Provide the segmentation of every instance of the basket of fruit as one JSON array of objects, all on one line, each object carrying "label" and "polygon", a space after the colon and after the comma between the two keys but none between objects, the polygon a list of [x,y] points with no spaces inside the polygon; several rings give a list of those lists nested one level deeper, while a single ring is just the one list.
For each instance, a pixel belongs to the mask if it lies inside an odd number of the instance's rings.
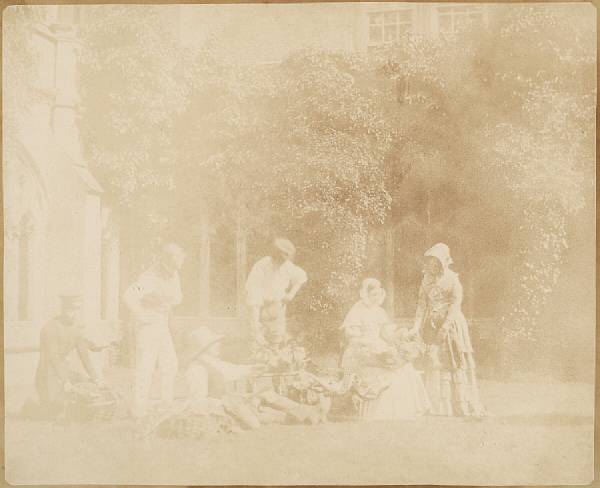
[{"label": "basket of fruit", "polygon": [[307,362],[307,357],[305,349],[293,340],[289,340],[282,344],[255,345],[253,351],[253,358],[258,365],[262,365],[266,369],[264,373],[255,377],[251,381],[252,385],[250,389],[253,391],[272,387],[280,394],[287,395],[289,389],[294,382],[297,381],[298,375],[305,369]]},{"label": "basket of fruit", "polygon": [[253,358],[258,364],[262,364],[272,373],[288,373],[298,371],[304,369],[307,361],[307,357],[305,349],[294,341],[289,341],[283,344],[271,345],[273,344],[261,345],[255,345],[253,351]]}]

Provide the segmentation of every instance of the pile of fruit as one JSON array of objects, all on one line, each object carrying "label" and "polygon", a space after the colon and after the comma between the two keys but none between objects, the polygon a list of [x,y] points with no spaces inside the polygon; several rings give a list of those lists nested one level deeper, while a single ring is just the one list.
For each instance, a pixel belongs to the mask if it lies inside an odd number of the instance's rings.
[{"label": "pile of fruit", "polygon": [[274,373],[289,373],[303,370],[307,362],[307,357],[305,349],[294,341],[290,340],[280,345],[255,345],[252,352],[254,360],[259,364],[264,364],[269,372]]},{"label": "pile of fruit", "polygon": [[409,337],[405,334],[400,333],[395,336],[390,349],[378,355],[377,360],[382,367],[393,369],[400,367],[408,362],[413,362],[421,357],[424,353],[426,348],[424,344],[419,338],[413,337]]},{"label": "pile of fruit", "polygon": [[425,351],[425,345],[422,341],[418,340],[411,340],[409,341],[400,341],[396,342],[395,346],[398,353],[401,357],[407,361],[411,362],[419,358]]},{"label": "pile of fruit", "polygon": [[160,424],[157,432],[159,436],[167,438],[190,438],[195,439],[202,438],[224,433],[231,433],[239,431],[239,428],[234,420],[229,415],[209,414],[196,414],[187,410],[179,414],[171,417]]}]

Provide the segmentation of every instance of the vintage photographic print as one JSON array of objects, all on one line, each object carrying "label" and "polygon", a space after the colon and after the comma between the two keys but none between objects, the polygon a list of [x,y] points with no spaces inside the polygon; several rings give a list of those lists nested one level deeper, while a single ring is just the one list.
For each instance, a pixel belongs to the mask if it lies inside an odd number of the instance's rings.
[{"label": "vintage photographic print", "polygon": [[11,6],[3,11],[3,113],[5,476],[10,484],[274,485],[381,484],[538,485],[588,484],[593,480],[595,348],[596,11],[591,3],[347,3]]}]

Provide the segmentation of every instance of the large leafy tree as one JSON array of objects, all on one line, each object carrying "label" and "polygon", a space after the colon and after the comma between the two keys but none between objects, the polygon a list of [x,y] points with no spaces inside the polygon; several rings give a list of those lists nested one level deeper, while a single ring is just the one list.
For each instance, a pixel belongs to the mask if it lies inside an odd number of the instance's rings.
[{"label": "large leafy tree", "polygon": [[[539,319],[557,282],[568,240],[566,221],[583,211],[593,183],[595,73],[594,28],[587,11],[552,6],[496,7],[486,29],[472,27],[453,38],[434,41],[415,39],[376,54],[376,60],[391,79],[409,83],[409,94],[397,112],[412,114],[394,143],[397,155],[390,162],[399,167],[396,190],[391,192],[399,209],[395,217],[403,236],[419,235],[428,245],[440,238],[457,247],[460,264],[480,288],[475,296],[485,298],[485,280],[493,286],[488,294],[496,297],[494,312],[505,316],[499,327],[502,338],[556,339]],[[485,302],[479,313],[491,310]]]},{"label": "large leafy tree", "polygon": [[[191,106],[193,127],[182,142],[189,160],[180,169],[189,176],[181,188],[189,202],[199,187],[215,220],[236,216],[244,223],[251,240],[264,242],[275,233],[287,234],[298,244],[304,265],[311,274],[310,284],[297,307],[320,313],[334,311],[333,318],[339,313],[339,304],[348,302],[364,267],[369,225],[385,220],[390,200],[384,187],[383,168],[391,131],[374,102],[377,97],[355,82],[358,67],[348,58],[317,52],[296,54],[278,67],[239,68],[230,73],[226,83],[210,87],[200,84],[194,98],[199,102]],[[315,333],[324,332],[329,328],[315,328]]]},{"label": "large leafy tree", "polygon": [[173,179],[173,168],[177,166],[179,155],[174,143],[174,125],[177,118],[186,108],[194,64],[190,62],[190,53],[180,46],[172,22],[173,7],[135,6],[92,6],[94,22],[87,23],[82,32],[82,47],[78,72],[82,99],[80,130],[86,157],[105,186],[115,205],[119,205],[122,215],[142,220],[141,228],[153,229],[161,220],[161,196],[176,184]]},{"label": "large leafy tree", "polygon": [[[450,39],[431,40],[415,38],[367,56],[307,52],[296,53],[279,66],[243,66],[226,63],[211,52],[218,39],[211,40],[193,52],[180,47],[167,17],[151,7],[99,7],[97,20],[86,33],[81,67],[84,111],[82,133],[88,155],[128,215],[146,219],[149,207],[155,210],[147,221],[148,229],[165,231],[176,218],[192,223],[208,212],[212,221],[245,226],[251,242],[263,242],[274,233],[285,233],[299,244],[302,260],[312,279],[298,306],[315,312],[315,332],[334,331],[341,312],[354,298],[355,285],[368,268],[369,236],[375,228],[394,227],[397,237],[397,288],[414,297],[419,276],[415,256],[438,239],[450,243],[468,289],[478,284],[481,307],[470,311],[504,314],[503,336],[540,337],[536,320],[556,282],[567,242],[566,220],[584,207],[583,195],[593,173],[594,61],[593,26],[581,11],[554,6],[497,7],[485,29],[471,28]],[[409,299],[401,313],[414,313]]]},{"label": "large leafy tree", "polygon": [[228,64],[214,56],[210,39],[203,48],[192,52],[181,49],[166,17],[153,8],[119,7],[98,7],[95,21],[84,34],[84,53],[80,67],[83,105],[82,136],[88,156],[125,218],[144,219],[149,235],[161,234],[186,222],[195,225],[208,213],[212,222],[235,226],[241,222],[249,234],[250,248],[277,233],[286,234],[300,246],[304,265],[311,275],[311,289],[302,295],[306,302],[298,305],[314,311],[339,310],[339,303],[358,281],[367,251],[366,244],[369,223],[383,222],[389,203],[382,173],[390,129],[377,109],[372,88],[359,86],[355,81],[359,67],[349,58],[316,52],[300,53],[279,66],[243,66]]}]

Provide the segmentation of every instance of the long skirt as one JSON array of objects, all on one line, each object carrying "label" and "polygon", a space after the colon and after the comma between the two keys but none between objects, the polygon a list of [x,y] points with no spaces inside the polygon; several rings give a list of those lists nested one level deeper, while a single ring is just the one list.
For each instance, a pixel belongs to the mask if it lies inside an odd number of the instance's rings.
[{"label": "long skirt", "polygon": [[[439,415],[471,415],[480,416],[484,414],[484,408],[480,402],[476,376],[476,368],[470,336],[468,323],[462,313],[456,314],[453,320],[447,321],[447,313],[438,314],[430,313],[424,319],[423,338],[427,346],[426,359],[426,386],[432,405],[432,413]],[[448,326],[447,331],[441,328],[446,321]]]},{"label": "long skirt", "polygon": [[348,347],[345,352],[342,361],[342,366],[345,371],[356,375],[359,383],[358,394],[355,398],[358,409],[358,415],[361,420],[381,420],[412,419],[430,411],[430,404],[426,390],[420,374],[409,360],[393,368],[383,366],[379,357],[360,347]]},{"label": "long skirt", "polygon": [[485,410],[480,401],[476,375],[475,364],[472,352],[463,352],[453,345],[450,337],[440,343],[427,345],[426,385],[429,397],[432,403],[431,413],[439,415],[449,415],[480,416],[484,415]]},{"label": "long skirt", "polygon": [[363,419],[368,420],[390,420],[413,419],[428,412],[430,408],[430,404],[424,384],[418,371],[413,367],[412,363],[408,362],[405,365],[391,372],[391,380],[389,386],[380,393],[379,397],[368,404],[368,408],[363,413]]}]

